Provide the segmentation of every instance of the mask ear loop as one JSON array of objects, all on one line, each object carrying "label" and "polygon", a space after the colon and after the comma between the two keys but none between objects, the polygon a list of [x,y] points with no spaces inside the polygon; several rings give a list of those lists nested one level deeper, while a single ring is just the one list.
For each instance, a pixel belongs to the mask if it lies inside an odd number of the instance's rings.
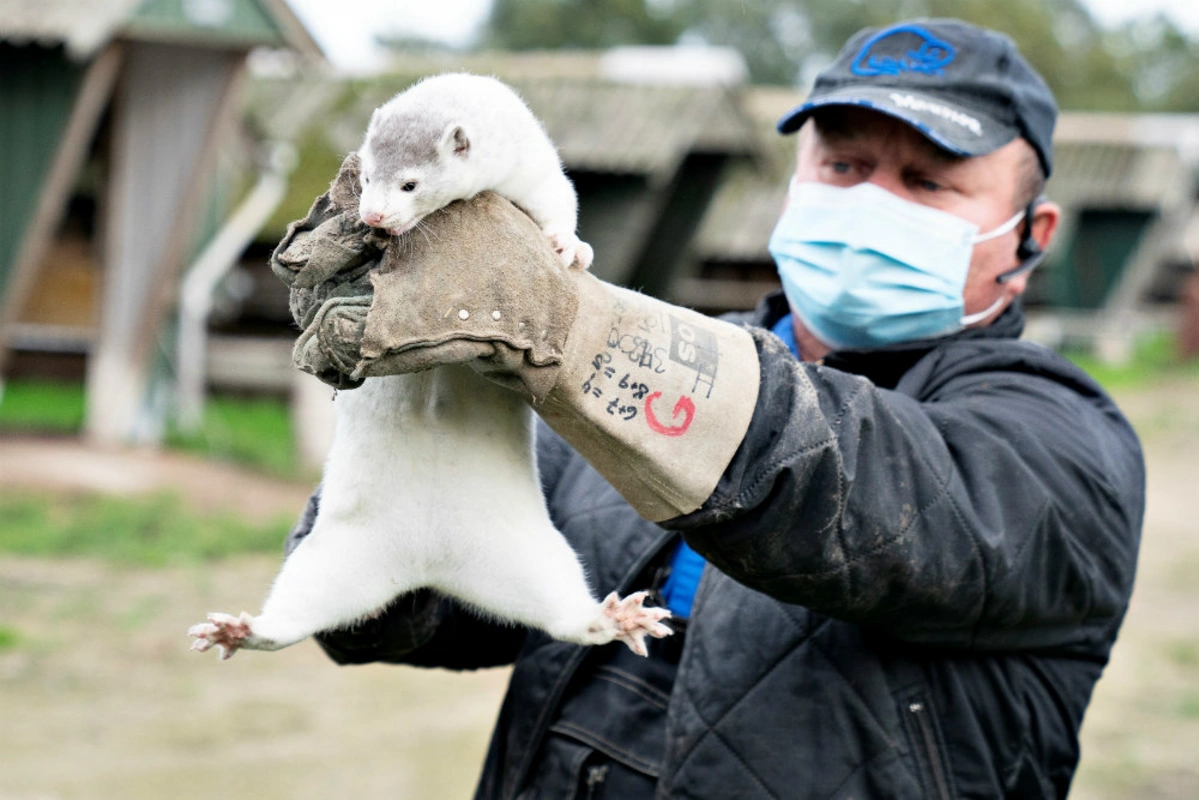
[{"label": "mask ear loop", "polygon": [[1014,268],[996,277],[996,283],[1004,284],[1022,275],[1029,273],[1042,263],[1047,255],[1032,235],[1033,219],[1036,207],[1048,199],[1042,194],[1029,203],[1024,216],[1025,227],[1022,239],[1017,250],[1017,257],[1022,261]]}]

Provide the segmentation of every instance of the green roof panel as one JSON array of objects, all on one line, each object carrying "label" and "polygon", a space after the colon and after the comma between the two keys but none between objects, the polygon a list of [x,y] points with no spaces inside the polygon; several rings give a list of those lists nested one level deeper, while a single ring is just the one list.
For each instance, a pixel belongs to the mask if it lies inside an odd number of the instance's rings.
[{"label": "green roof panel", "polygon": [[124,32],[131,37],[175,40],[240,47],[245,46],[268,45],[280,46],[286,44],[283,32],[271,14],[267,12],[257,0],[146,0],[131,17]]}]

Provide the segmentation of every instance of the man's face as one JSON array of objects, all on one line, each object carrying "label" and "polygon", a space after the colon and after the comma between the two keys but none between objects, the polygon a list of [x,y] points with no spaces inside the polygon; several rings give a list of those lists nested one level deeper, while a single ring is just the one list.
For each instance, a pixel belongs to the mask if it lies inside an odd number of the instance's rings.
[{"label": "man's face", "polygon": [[[961,158],[941,149],[909,125],[879,112],[853,107],[837,107],[819,111],[800,133],[796,180],[847,187],[868,181],[906,200],[947,212],[976,224],[983,234],[1003,224],[1021,209],[1027,198],[1019,197],[1023,173],[1034,154],[1027,142],[1019,138],[987,155]],[[1018,265],[1017,248],[1025,226],[1023,222],[1013,230],[975,246],[963,293],[966,315],[986,309],[1003,296],[1004,306],[1025,290],[1027,275],[1000,285],[995,278]],[[1034,237],[1045,246],[1058,222],[1057,206],[1041,204],[1034,219]],[[797,335],[809,341],[804,354],[813,352],[810,334],[797,323]],[[980,324],[989,324],[1002,308]],[[821,346],[818,357],[822,357],[828,348]]]}]

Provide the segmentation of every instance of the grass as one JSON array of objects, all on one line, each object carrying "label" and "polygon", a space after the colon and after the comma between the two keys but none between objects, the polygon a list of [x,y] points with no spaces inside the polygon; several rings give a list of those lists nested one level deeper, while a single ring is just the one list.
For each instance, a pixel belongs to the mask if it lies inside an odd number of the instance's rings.
[{"label": "grass", "polygon": [[0,626],[0,652],[13,648],[21,642],[21,637],[15,629],[7,626]]},{"label": "grass", "polygon": [[85,406],[84,391],[81,384],[51,382],[47,381],[13,381],[5,383],[0,402],[0,429],[19,432],[62,433],[74,434],[82,430]]},{"label": "grass", "polygon": [[[140,498],[123,498],[76,494],[67,495],[25,492],[0,492],[0,552],[39,557],[94,557],[125,564],[158,566],[170,563],[207,561],[247,552],[278,553],[291,522],[290,518],[266,525],[250,524],[229,514],[200,514],[188,507],[177,495],[163,494]],[[194,436],[170,431],[167,446],[209,458],[226,460],[276,476],[291,477],[299,474],[288,407],[281,399],[215,397],[207,404],[204,425]],[[0,403],[0,431],[75,435],[82,430],[85,403],[83,385],[37,381],[16,381],[8,383]]]},{"label": "grass", "polygon": [[[168,430],[166,441],[168,447],[206,457],[233,462],[278,477],[298,477],[303,473],[297,462],[289,411],[286,401],[276,398],[255,398],[218,395],[207,401],[203,426],[196,434],[186,434],[175,429]],[[13,381],[6,384],[0,402],[0,431],[26,433],[76,435],[82,431],[85,405],[83,385],[78,383],[58,383],[46,381]]]},{"label": "grass", "polygon": [[1169,661],[1177,666],[1190,669],[1199,667],[1199,643],[1188,640],[1178,640],[1168,643],[1166,651]]},{"label": "grass", "polygon": [[233,462],[279,477],[295,477],[301,474],[295,447],[290,412],[285,401],[274,398],[256,398],[215,396],[206,403],[203,428],[195,434],[187,434],[171,429],[166,438],[166,446],[198,455]]},{"label": "grass", "polygon": [[200,514],[187,507],[179,497],[166,493],[143,498],[119,498],[90,495],[67,495],[23,492],[0,493],[0,552],[18,555],[44,557],[92,557],[129,565],[150,566],[211,561],[242,553],[257,552],[278,553],[291,521],[282,519],[268,525],[255,525],[228,514]]},{"label": "grass", "polygon": [[1192,720],[1199,719],[1199,693],[1195,692],[1186,692],[1179,698],[1175,713],[1180,718],[1188,720]]},{"label": "grass", "polygon": [[[278,553],[291,522],[288,518],[266,526],[248,523],[228,514],[200,514],[190,508],[177,496],[165,493],[143,498],[0,491],[0,553],[45,557],[93,557],[131,565],[158,566],[170,563],[208,561],[246,552]],[[281,399],[213,397],[207,405],[203,429],[192,436],[170,431],[167,446],[209,458],[226,460],[276,476],[293,477],[299,474],[288,407]],[[82,430],[85,404],[83,384],[36,381],[9,381],[0,402],[0,432],[77,435]],[[0,649],[5,646],[4,630],[0,630]]]},{"label": "grass", "polygon": [[1126,365],[1108,365],[1088,352],[1067,351],[1062,354],[1085,371],[1107,390],[1131,389],[1141,387],[1162,379],[1177,377],[1193,377],[1199,380],[1199,360],[1184,362],[1178,356],[1173,335],[1168,333],[1159,333],[1142,338],[1136,344],[1133,357]]}]

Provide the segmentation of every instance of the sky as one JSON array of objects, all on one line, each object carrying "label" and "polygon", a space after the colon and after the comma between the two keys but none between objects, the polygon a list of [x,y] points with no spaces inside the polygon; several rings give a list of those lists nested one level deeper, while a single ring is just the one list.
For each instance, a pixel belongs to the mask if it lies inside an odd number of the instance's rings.
[{"label": "sky", "polygon": [[485,19],[490,6],[490,0],[287,0],[337,67],[351,71],[365,71],[377,64],[381,54],[372,37],[377,33],[394,33],[401,36],[417,36],[458,45],[467,43]]},{"label": "sky", "polygon": [[[371,38],[376,32],[393,32],[399,35],[417,36],[462,45],[469,41],[485,18],[490,5],[490,0],[287,0],[322,45],[330,60],[339,68],[353,72],[368,71],[379,63],[381,54]],[[1182,27],[1199,37],[1199,0],[1083,0],[1102,24],[1113,25],[1134,17],[1152,15],[1160,11],[1172,17]]]}]

